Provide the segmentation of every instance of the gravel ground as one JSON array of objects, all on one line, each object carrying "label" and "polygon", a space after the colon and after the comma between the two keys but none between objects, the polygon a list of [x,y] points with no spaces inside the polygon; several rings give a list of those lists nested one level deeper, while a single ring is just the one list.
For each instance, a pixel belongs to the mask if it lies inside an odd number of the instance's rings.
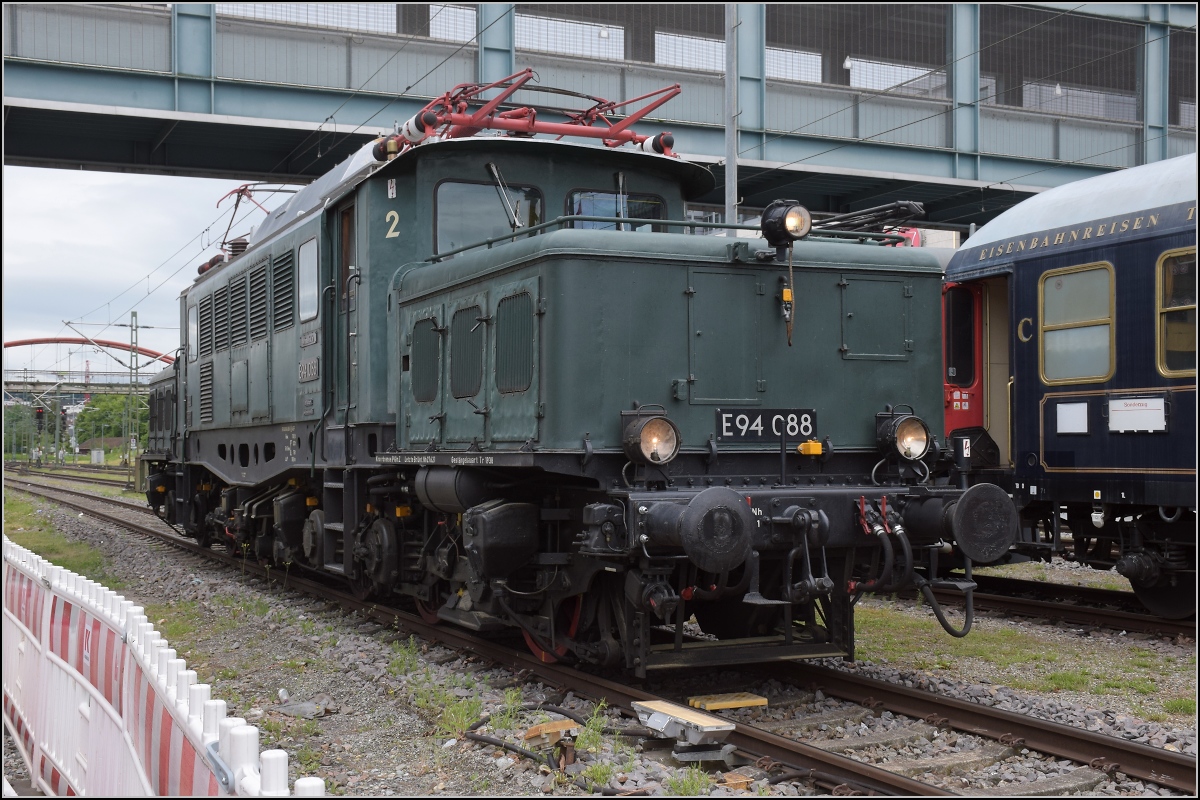
[{"label": "gravel ground", "polygon": [[[143,605],[170,642],[230,706],[230,712],[260,726],[264,748],[281,747],[289,752],[291,779],[308,775],[323,777],[332,793],[364,796],[585,794],[570,781],[584,775],[621,792],[640,789],[653,794],[683,793],[686,775],[661,751],[641,748],[633,738],[597,737],[592,751],[580,740],[580,762],[566,779],[501,749],[468,741],[453,733],[455,713],[468,723],[484,710],[504,719],[481,731],[516,742],[528,726],[552,718],[544,713],[515,711],[515,703],[558,703],[588,715],[592,705],[509,671],[393,631],[271,584],[226,572],[163,547],[132,546],[127,534],[38,503],[66,536],[88,540],[107,556],[121,593]],[[1005,688],[1003,674],[983,661],[963,660],[953,670],[921,669],[894,660],[890,663],[829,664],[899,682],[1193,754],[1197,747],[1195,725],[1138,719],[1136,698],[1121,695],[1033,694]],[[1006,758],[989,777],[959,778],[946,784],[955,790],[981,792],[1075,768],[1065,764],[1053,766],[1025,750]],[[769,681],[743,688],[772,698],[769,714],[802,716],[842,711],[846,704]],[[881,755],[893,759],[927,758],[980,747],[975,738],[942,733]],[[1086,637],[1117,652],[1131,638],[980,617],[977,626],[1017,625],[1046,636],[1051,646]],[[1194,641],[1138,640],[1139,649],[1191,661],[1190,678],[1159,690],[1195,694]],[[849,724],[833,724],[810,735],[859,735],[900,725],[900,721],[887,712]],[[1095,795],[1172,794],[1119,776],[1092,789]],[[796,795],[812,793],[801,784],[769,785],[758,779],[749,788],[752,794]],[[747,793],[699,782],[692,790],[719,796]],[[12,779],[22,775],[5,737],[5,773]],[[316,712],[314,719],[289,715],[285,706],[303,704],[291,713]],[[721,676],[709,674],[706,685],[720,684]]]}]

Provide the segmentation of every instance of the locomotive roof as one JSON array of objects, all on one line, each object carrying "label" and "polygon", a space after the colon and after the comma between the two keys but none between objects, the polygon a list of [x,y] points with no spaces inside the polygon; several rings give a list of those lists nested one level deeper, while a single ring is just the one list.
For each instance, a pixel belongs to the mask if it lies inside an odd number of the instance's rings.
[{"label": "locomotive roof", "polygon": [[340,197],[371,176],[384,170],[391,172],[401,171],[424,155],[512,148],[515,152],[550,155],[570,152],[600,154],[604,160],[624,160],[641,168],[661,170],[681,182],[686,196],[690,198],[711,190],[716,183],[707,168],[683,160],[645,152],[631,148],[610,148],[581,143],[505,136],[476,136],[467,138],[425,143],[404,152],[390,162],[377,162],[372,155],[373,142],[366,144],[350,157],[295,194],[285,203],[271,212],[250,238],[250,246],[263,242],[296,220]]},{"label": "locomotive roof", "polygon": [[1197,155],[1193,153],[1181,157],[1160,161],[1062,185],[1038,194],[1013,207],[979,229],[963,244],[963,248],[974,247],[1031,233],[1188,201],[1197,199]]}]

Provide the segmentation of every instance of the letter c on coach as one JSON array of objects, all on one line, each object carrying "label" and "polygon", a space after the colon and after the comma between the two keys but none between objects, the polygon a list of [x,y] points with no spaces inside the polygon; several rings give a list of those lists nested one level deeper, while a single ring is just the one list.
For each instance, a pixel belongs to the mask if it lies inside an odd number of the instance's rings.
[{"label": "letter c on coach", "polygon": [[1022,318],[1018,324],[1017,331],[1018,338],[1023,342],[1028,342],[1033,338],[1032,333],[1026,333],[1024,327],[1027,323],[1032,325],[1032,318]]}]

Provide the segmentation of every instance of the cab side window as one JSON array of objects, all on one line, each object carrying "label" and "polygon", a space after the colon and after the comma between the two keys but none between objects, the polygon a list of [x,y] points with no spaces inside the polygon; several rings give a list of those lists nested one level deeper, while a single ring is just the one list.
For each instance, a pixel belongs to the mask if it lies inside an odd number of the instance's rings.
[{"label": "cab side window", "polygon": [[310,320],[318,316],[320,295],[319,275],[317,253],[317,240],[313,238],[303,243],[298,250],[299,315],[301,322]]},{"label": "cab side window", "polygon": [[618,217],[632,221],[628,223],[577,221],[571,223],[572,227],[586,229],[617,230],[619,225],[623,228],[639,232],[662,231],[663,227],[650,224],[643,221],[665,219],[665,202],[659,196],[637,193],[619,194],[615,192],[594,190],[580,190],[569,193],[567,200],[567,214],[572,215],[609,217]]},{"label": "cab side window", "polygon": [[1158,263],[1157,276],[1158,290],[1157,339],[1158,364],[1160,372],[1167,376],[1196,375],[1196,249],[1187,250],[1171,251],[1163,254]]}]

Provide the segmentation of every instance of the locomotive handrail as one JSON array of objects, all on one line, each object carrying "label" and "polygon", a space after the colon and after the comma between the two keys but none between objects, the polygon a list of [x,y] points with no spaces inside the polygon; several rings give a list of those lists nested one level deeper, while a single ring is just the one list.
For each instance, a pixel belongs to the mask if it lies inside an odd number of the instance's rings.
[{"label": "locomotive handrail", "polygon": [[[636,223],[660,225],[666,227],[696,227],[760,231],[759,226],[740,223],[724,223],[693,220],[663,220],[627,217],[615,217],[584,215],[565,215],[524,229],[519,233],[511,233],[487,239],[428,257],[423,261],[435,263],[463,252],[481,247],[491,248],[493,244],[521,237],[527,237],[544,230],[561,226],[569,222],[608,222],[620,224]],[[908,240],[898,234],[856,231],[828,230],[814,228],[808,237],[851,239],[901,243]]]}]

